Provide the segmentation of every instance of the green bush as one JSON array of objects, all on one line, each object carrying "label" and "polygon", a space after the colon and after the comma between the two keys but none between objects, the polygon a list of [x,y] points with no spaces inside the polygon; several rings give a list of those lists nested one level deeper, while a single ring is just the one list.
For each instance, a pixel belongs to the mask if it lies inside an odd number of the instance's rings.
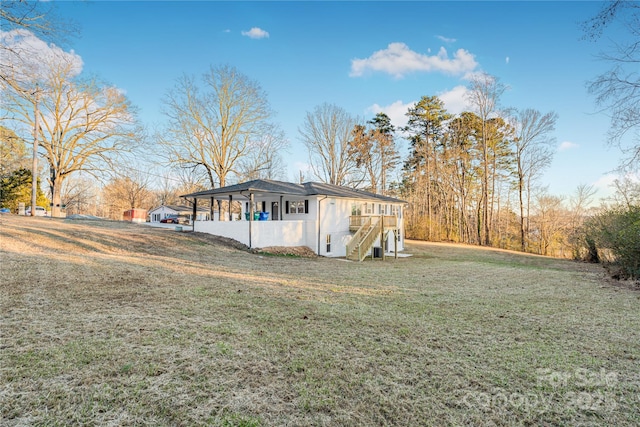
[{"label": "green bush", "polygon": [[585,240],[594,242],[600,253],[606,249],[612,254],[609,260],[606,256],[600,258],[612,266],[614,275],[623,278],[640,279],[640,206],[628,206],[630,207],[608,209],[592,218],[586,223]]}]

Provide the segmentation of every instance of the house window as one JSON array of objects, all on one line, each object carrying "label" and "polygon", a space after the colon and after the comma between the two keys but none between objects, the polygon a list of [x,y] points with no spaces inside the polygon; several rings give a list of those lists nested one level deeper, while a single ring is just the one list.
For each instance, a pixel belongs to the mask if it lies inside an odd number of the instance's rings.
[{"label": "house window", "polygon": [[[253,211],[256,212],[266,212],[266,203],[267,202],[264,201],[260,202],[253,202],[252,207],[253,205]],[[249,202],[245,202],[245,212],[250,212],[250,207]]]},{"label": "house window", "polygon": [[360,216],[362,213],[361,205],[359,204],[353,203],[352,206],[352,215],[356,216]]},{"label": "house window", "polygon": [[366,203],[364,204],[365,210],[365,214],[370,215],[374,214],[373,213],[374,205],[373,203]]},{"label": "house window", "polygon": [[286,210],[288,214],[307,214],[308,212],[308,200],[302,200],[298,201],[287,201],[286,204]]},{"label": "house window", "polygon": [[396,216],[398,216],[398,206],[396,205],[392,205],[391,208],[391,215]]},{"label": "house window", "polygon": [[326,237],[326,252],[329,253],[331,252],[331,234],[327,234]]}]

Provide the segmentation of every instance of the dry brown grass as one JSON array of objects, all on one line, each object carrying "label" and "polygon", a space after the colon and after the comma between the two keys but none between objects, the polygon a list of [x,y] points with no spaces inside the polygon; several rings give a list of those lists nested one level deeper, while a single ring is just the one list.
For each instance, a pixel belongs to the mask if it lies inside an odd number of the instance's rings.
[{"label": "dry brown grass", "polygon": [[640,293],[608,284],[597,266],[494,250],[420,243],[409,243],[412,258],[357,263],[328,259],[261,255],[224,245],[212,237],[116,222],[60,220],[11,216],[0,216],[1,295],[0,304],[0,425],[218,425],[222,426],[287,425],[638,425],[640,421]]}]

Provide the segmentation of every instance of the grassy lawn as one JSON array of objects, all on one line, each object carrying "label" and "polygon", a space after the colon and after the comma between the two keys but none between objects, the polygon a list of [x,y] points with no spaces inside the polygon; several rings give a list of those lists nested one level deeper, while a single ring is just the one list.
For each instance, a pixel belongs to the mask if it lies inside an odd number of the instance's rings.
[{"label": "grassy lawn", "polygon": [[470,247],[413,242],[407,245],[412,257],[359,263],[342,260],[253,254],[216,243],[206,236],[114,222],[58,220],[7,215],[0,217],[0,425],[298,426],[447,425],[601,425],[632,426],[640,424],[640,292],[607,281],[600,267],[547,258]]}]

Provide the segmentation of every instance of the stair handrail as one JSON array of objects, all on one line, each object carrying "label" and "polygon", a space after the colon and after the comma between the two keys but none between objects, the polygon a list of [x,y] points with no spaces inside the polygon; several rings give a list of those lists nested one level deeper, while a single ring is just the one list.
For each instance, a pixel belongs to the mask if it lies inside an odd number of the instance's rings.
[{"label": "stair handrail", "polygon": [[376,239],[382,232],[383,221],[381,221],[376,216],[376,221],[369,230],[366,234],[361,240],[358,246],[358,258],[360,262],[365,258],[367,253],[372,246]]},{"label": "stair handrail", "polygon": [[346,253],[348,257],[354,250],[358,244],[365,232],[370,228],[371,224],[371,217],[367,217],[362,223],[362,224],[353,236],[351,240],[347,244],[346,249]]}]

